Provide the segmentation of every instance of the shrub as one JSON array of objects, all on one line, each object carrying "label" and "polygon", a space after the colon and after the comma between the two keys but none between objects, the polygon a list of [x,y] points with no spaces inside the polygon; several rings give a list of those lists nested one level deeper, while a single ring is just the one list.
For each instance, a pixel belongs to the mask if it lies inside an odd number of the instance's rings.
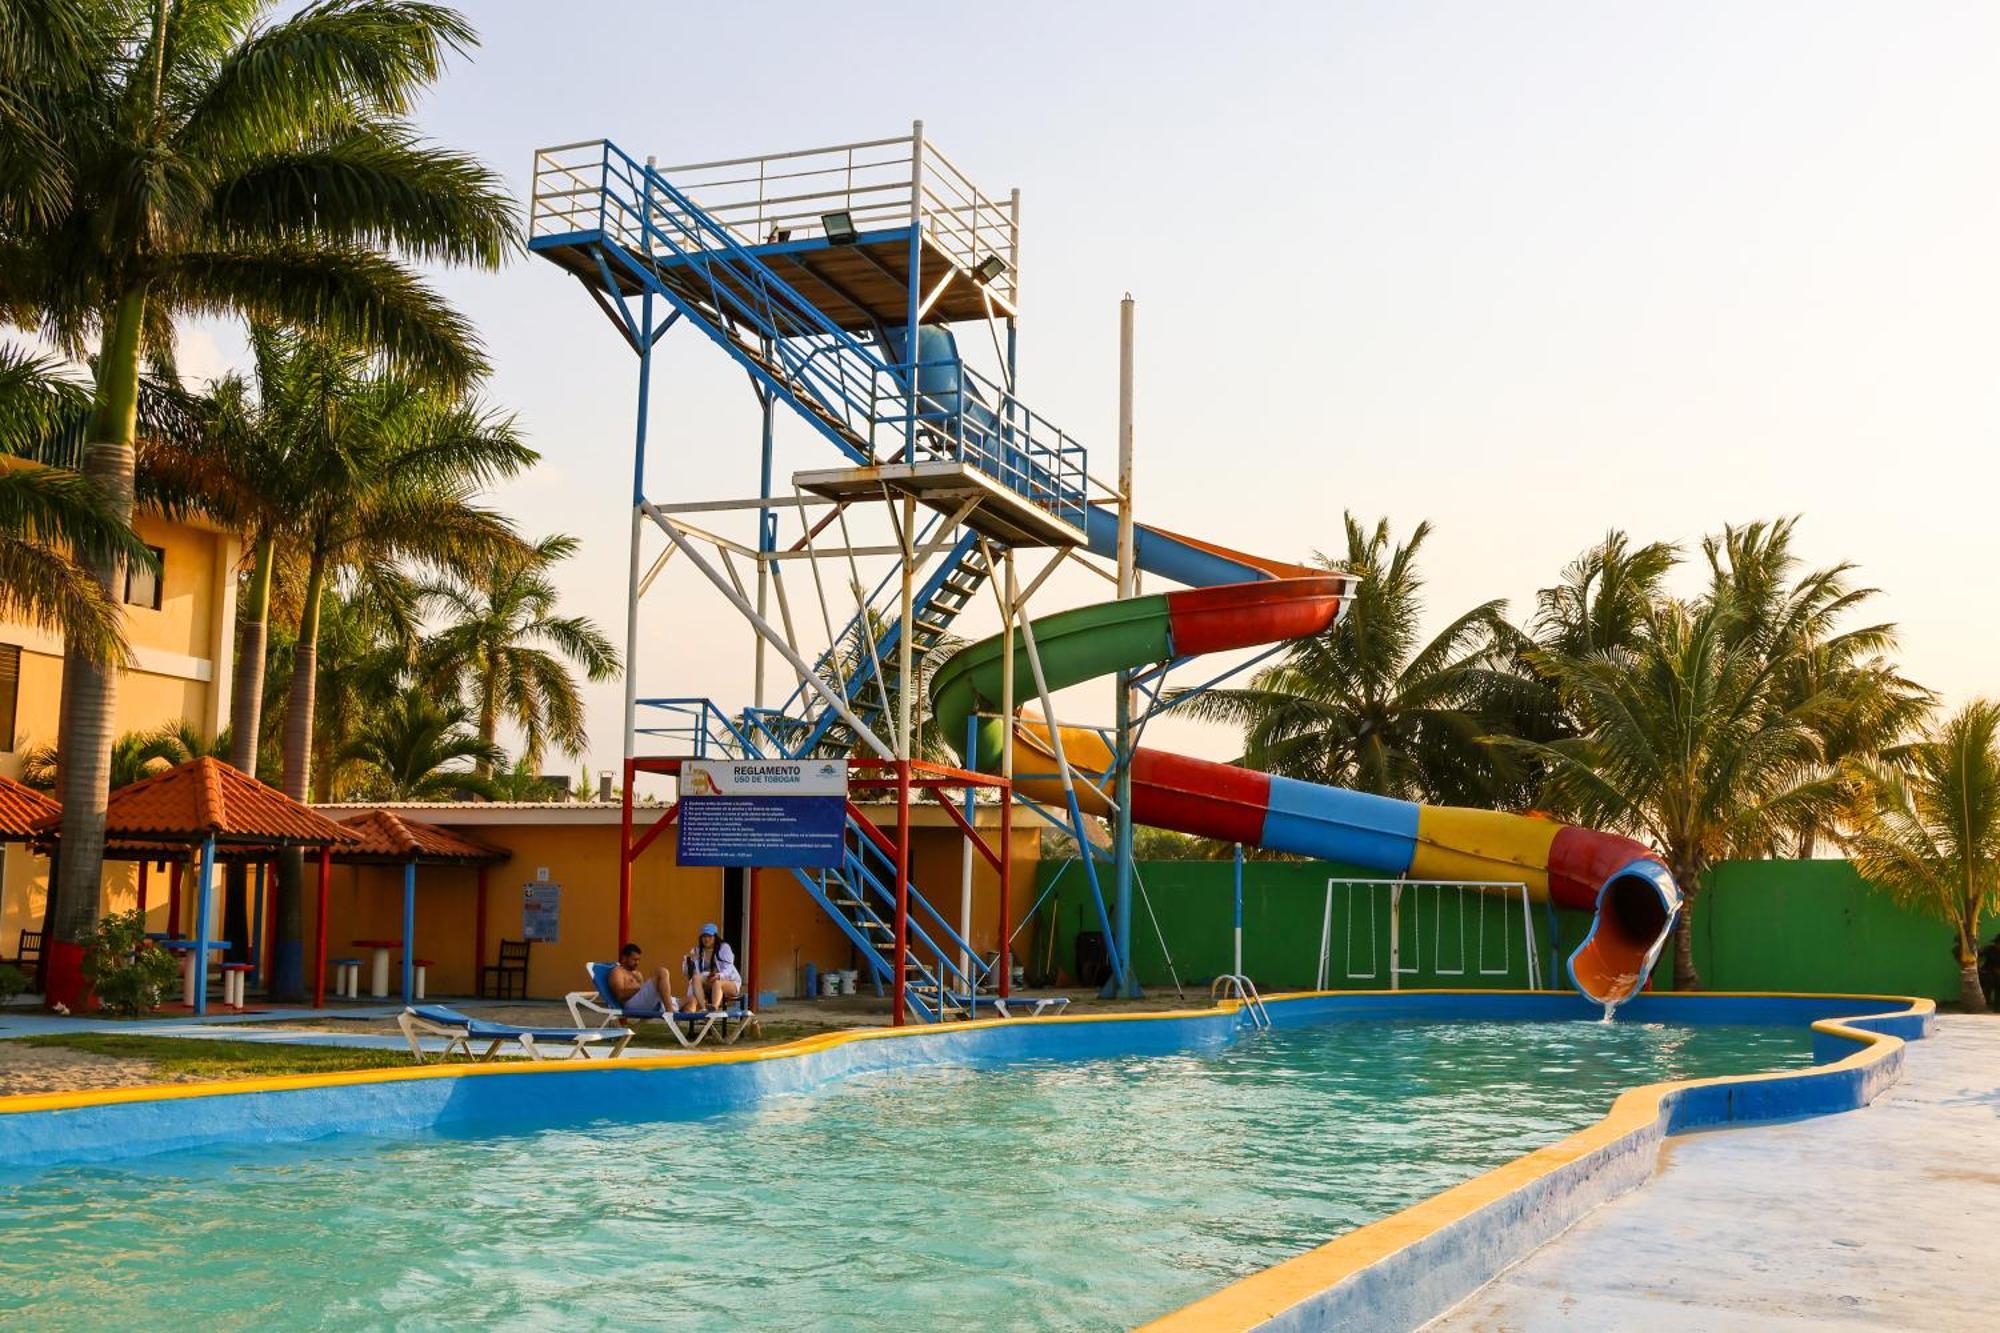
[{"label": "shrub", "polygon": [[101,1006],[115,1014],[134,1016],[157,1008],[162,999],[179,980],[180,968],[174,957],[145,938],[144,918],[137,910],[105,915],[84,942],[83,972]]},{"label": "shrub", "polygon": [[6,1005],[30,987],[29,976],[19,968],[11,964],[0,964],[0,1005]]}]

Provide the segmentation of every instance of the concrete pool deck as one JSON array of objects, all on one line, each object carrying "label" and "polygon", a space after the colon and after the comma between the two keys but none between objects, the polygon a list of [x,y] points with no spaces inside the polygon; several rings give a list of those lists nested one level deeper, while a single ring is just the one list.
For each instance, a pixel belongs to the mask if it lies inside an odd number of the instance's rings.
[{"label": "concrete pool deck", "polygon": [[2000,1161],[2000,1018],[1940,1016],[1932,1039],[1910,1044],[1901,1081],[1867,1108],[1789,1123],[1698,1133],[1667,1140],[1658,1174],[1642,1188],[1607,1204],[1429,1325],[1430,1333],[1508,1333],[1555,1328],[1681,1330],[1945,1328],[1990,1326],[2000,1293]]}]

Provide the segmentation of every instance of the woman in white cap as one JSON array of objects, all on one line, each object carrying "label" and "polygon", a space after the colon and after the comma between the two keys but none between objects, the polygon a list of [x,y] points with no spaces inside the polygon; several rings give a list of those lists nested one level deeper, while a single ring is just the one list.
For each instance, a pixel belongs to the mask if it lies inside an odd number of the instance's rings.
[{"label": "woman in white cap", "polygon": [[726,1001],[740,996],[742,984],[730,946],[721,940],[717,926],[710,922],[702,926],[697,944],[683,959],[683,968],[688,984],[688,1008],[700,1012],[724,1009]]}]

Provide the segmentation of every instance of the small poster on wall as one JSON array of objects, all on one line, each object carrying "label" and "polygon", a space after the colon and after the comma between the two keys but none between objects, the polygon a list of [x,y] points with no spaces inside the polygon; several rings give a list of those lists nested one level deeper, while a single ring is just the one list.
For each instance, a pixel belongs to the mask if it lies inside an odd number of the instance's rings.
[{"label": "small poster on wall", "polygon": [[559,929],[561,886],[555,882],[537,881],[523,885],[523,939],[534,942],[558,942]]}]

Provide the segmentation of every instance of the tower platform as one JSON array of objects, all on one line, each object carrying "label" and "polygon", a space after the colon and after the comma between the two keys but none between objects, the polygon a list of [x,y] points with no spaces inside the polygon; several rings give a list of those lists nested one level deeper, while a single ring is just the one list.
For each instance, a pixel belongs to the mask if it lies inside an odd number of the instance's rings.
[{"label": "tower platform", "polygon": [[966,526],[1009,548],[1082,546],[1087,541],[1079,513],[1077,524],[1009,488],[979,468],[954,460],[928,460],[915,462],[795,473],[793,481],[801,490],[832,500],[881,500],[885,487],[891,495],[906,495],[947,516],[957,515],[970,499],[978,502],[962,520]]},{"label": "tower platform", "polygon": [[[911,263],[910,228],[865,232],[849,243],[832,243],[821,237],[743,247],[840,328],[854,332],[901,326],[908,323]],[[1015,312],[1005,296],[977,280],[948,248],[926,233],[917,260],[918,279],[925,289],[920,299],[920,321],[947,322],[1009,316]],[[706,262],[709,256],[633,254],[679,295],[701,305],[712,305],[711,282],[721,283],[746,301],[754,294],[738,282],[734,269]],[[572,238],[543,236],[534,241],[536,251],[599,291],[605,290],[605,272],[598,267],[592,249],[603,236],[585,232]],[[643,291],[643,282],[633,273],[612,270],[609,275],[620,296],[633,296]]]}]

